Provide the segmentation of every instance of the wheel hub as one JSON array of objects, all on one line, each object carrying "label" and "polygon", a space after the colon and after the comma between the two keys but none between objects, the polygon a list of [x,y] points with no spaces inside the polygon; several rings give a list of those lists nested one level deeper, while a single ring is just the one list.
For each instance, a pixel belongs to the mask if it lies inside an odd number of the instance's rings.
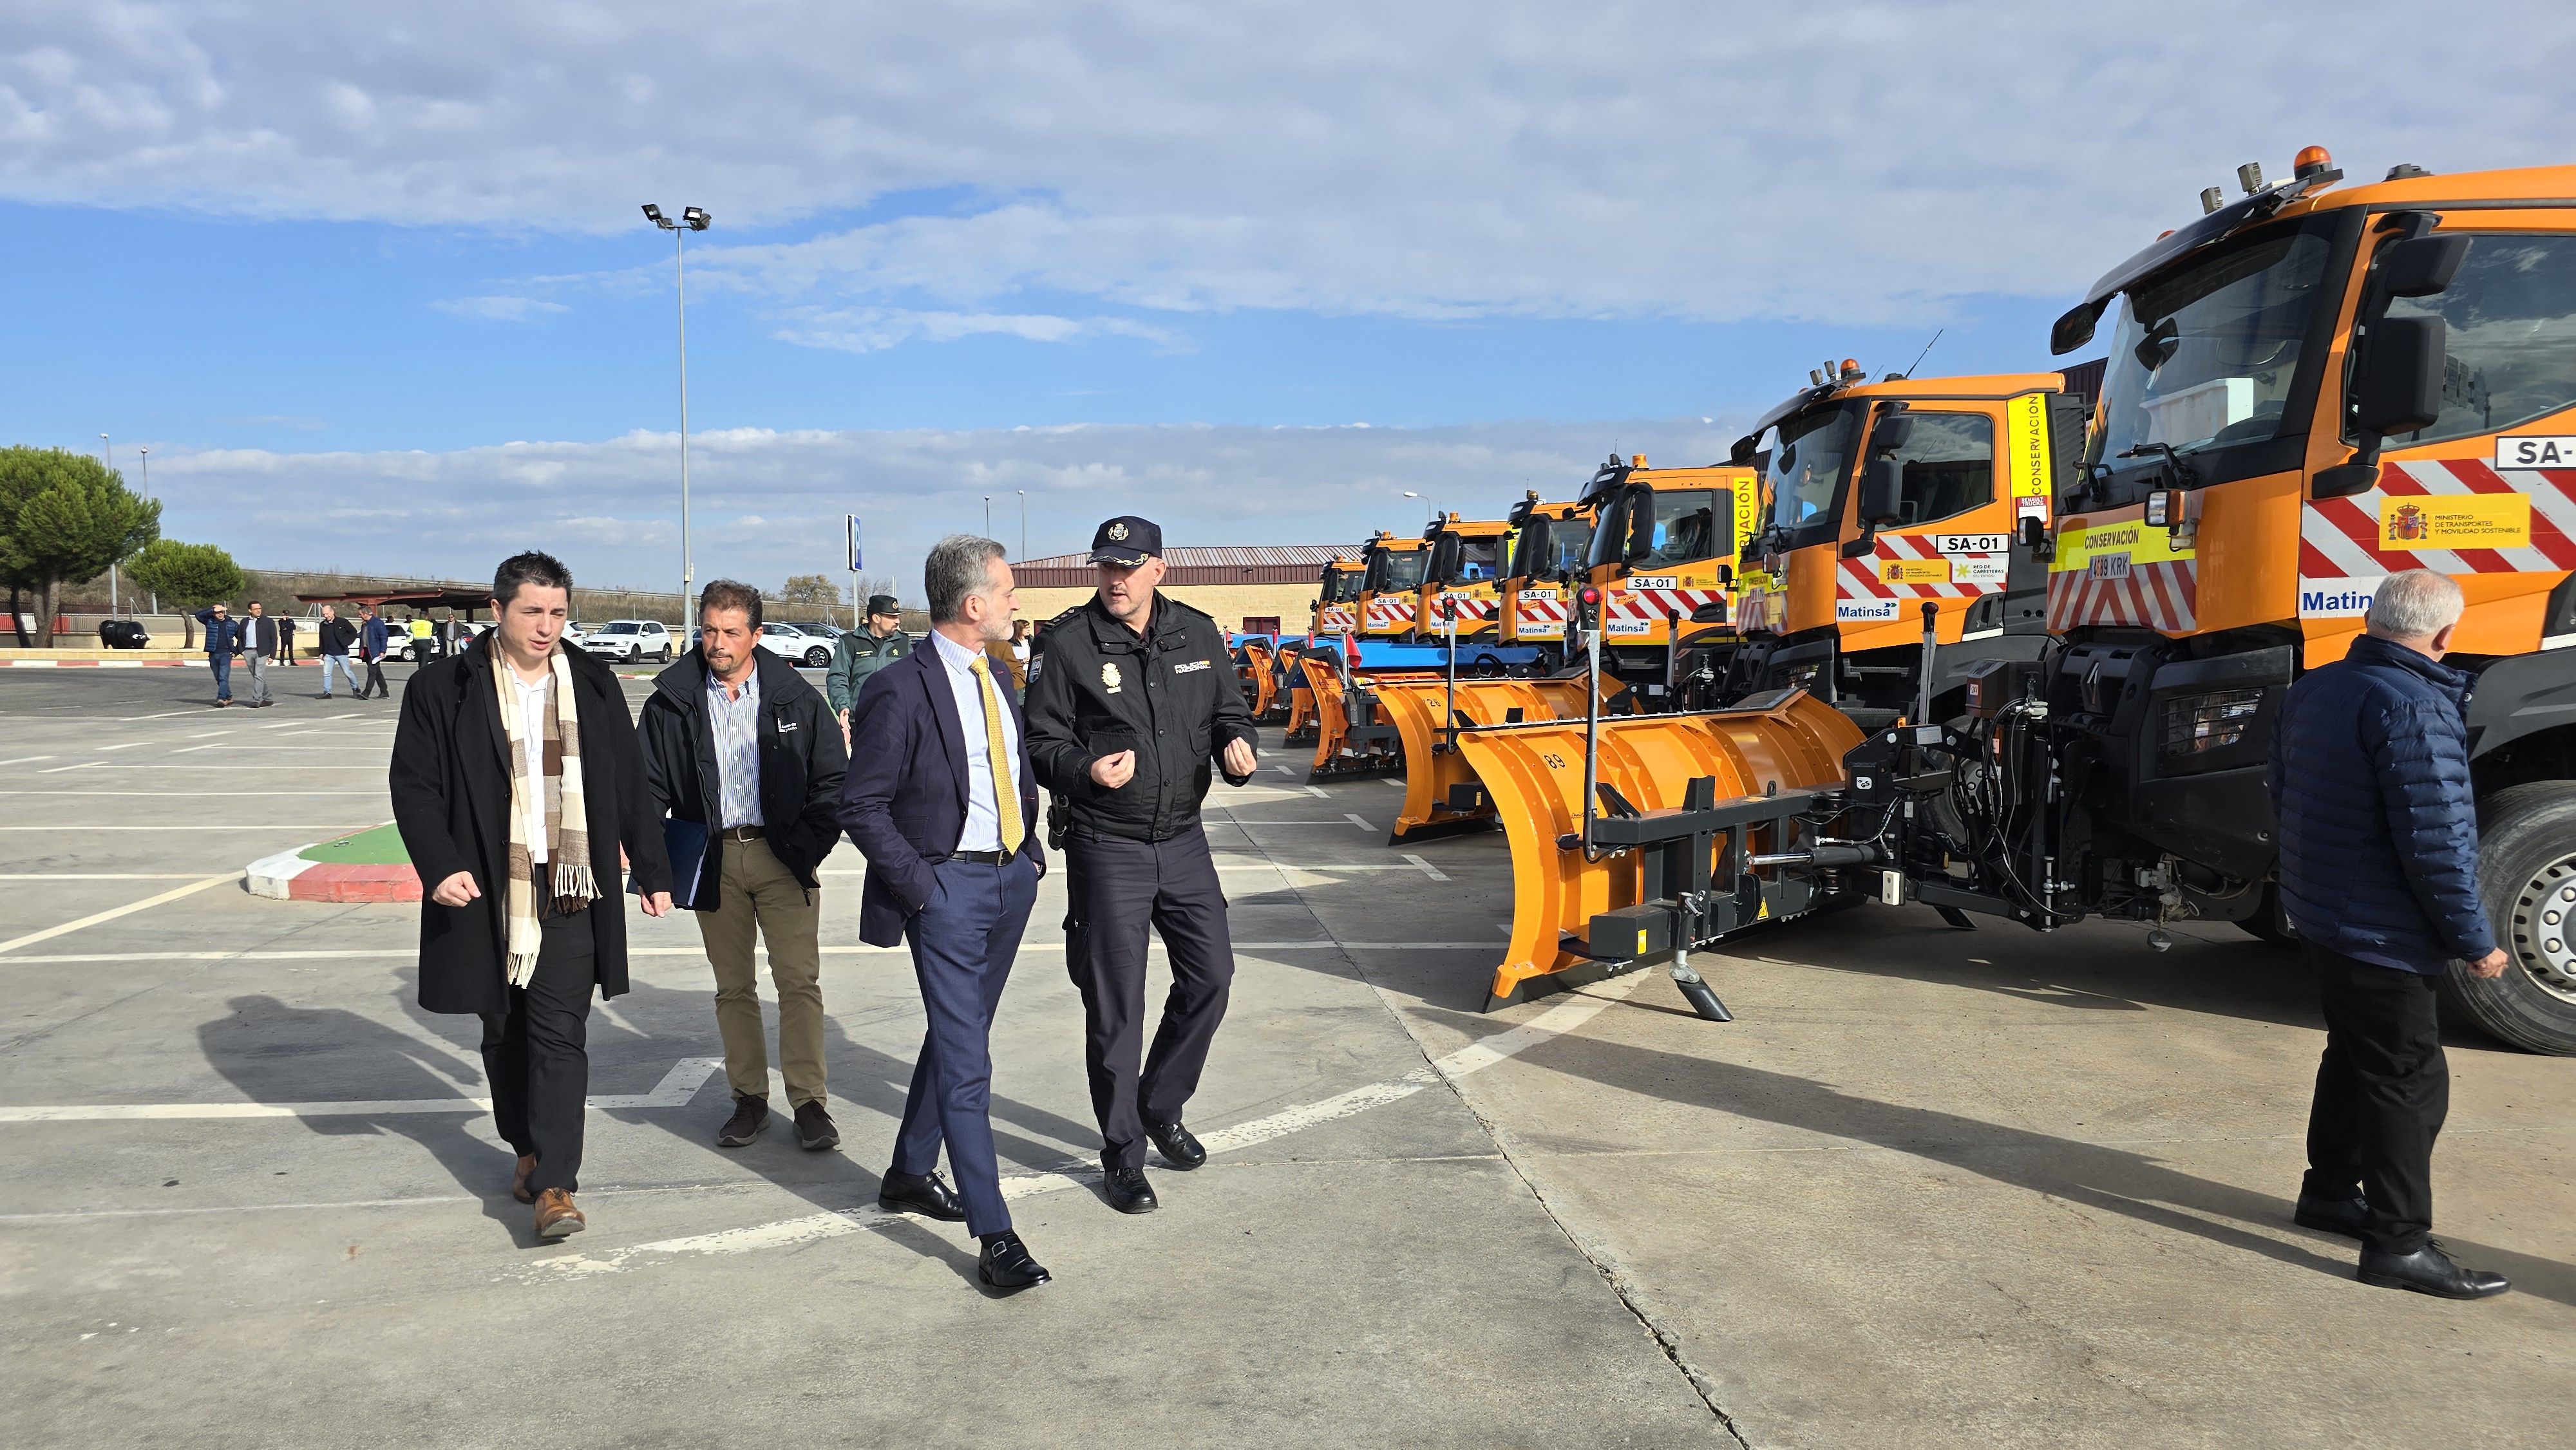
[{"label": "wheel hub", "polygon": [[2576,1000],[2576,855],[2554,861],[2533,875],[2517,895],[2512,934],[2515,956],[2539,984],[2556,995]]}]

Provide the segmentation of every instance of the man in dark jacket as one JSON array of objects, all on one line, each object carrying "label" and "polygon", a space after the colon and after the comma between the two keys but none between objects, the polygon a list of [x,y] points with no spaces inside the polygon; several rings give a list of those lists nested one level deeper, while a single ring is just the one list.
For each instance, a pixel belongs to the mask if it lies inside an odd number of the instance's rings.
[{"label": "man in dark jacket", "polygon": [[247,682],[243,704],[247,708],[266,708],[274,703],[266,677],[267,667],[277,650],[278,620],[264,614],[264,605],[254,599],[247,606],[247,617],[237,622],[237,647],[235,652],[247,667]]},{"label": "man in dark jacket", "polygon": [[2461,589],[2449,576],[2419,569],[2386,577],[2370,603],[2366,633],[2340,661],[2309,672],[2288,694],[2272,747],[2269,784],[2280,832],[2279,888],[2286,915],[2320,977],[2327,1034],[2308,1130],[2309,1165],[2295,1214],[2299,1224],[2361,1239],[2360,1280],[2452,1298],[2479,1298],[2506,1290],[2502,1276],[2458,1267],[2431,1240],[2431,1152],[2448,1107],[2447,1067],[2438,1034],[2435,985],[2456,959],[2474,976],[2494,978],[2507,967],[2482,910],[2477,873],[2478,831],[2463,717],[2472,677],[2439,663],[2463,609]]},{"label": "man in dark jacket", "polygon": [[[1158,1206],[1141,1166],[1148,1136],[1175,1169],[1195,1169],[1206,1153],[1182,1122],[1226,1007],[1233,970],[1227,907],[1199,817],[1214,771],[1239,787],[1256,770],[1255,732],[1238,687],[1223,634],[1208,615],[1156,591],[1165,570],[1158,527],[1128,515],[1102,524],[1092,545],[1101,585],[1092,600],[1051,620],[1033,647],[1026,704],[1032,758],[1040,783],[1070,803],[1066,842],[1068,966],[1087,1008],[1086,1067],[1104,1144],[1107,1197],[1121,1211],[1141,1214]],[[1174,981],[1140,1075],[1149,933],[1160,929]]]},{"label": "man in dark jacket", "polygon": [[388,772],[395,821],[424,890],[419,958],[419,1004],[430,1013],[476,1013],[483,1021],[482,1052],[500,1134],[518,1155],[512,1194],[533,1205],[539,1239],[558,1239],[585,1226],[572,1198],[581,1157],[587,1084],[586,1021],[593,992],[610,999],[628,991],[626,927],[621,898],[620,849],[625,852],[647,916],[670,911],[670,871],[632,720],[615,673],[559,639],[568,616],[569,572],[553,557],[532,551],[503,561],[493,585],[494,630],[454,657],[420,669],[406,690]]},{"label": "man in dark jacket", "polygon": [[356,627],[337,617],[335,605],[323,604],[317,628],[317,652],[324,672],[322,699],[332,699],[334,670],[349,684],[353,699],[358,692],[359,685],[350,660],[351,646],[357,635]]},{"label": "man in dark jacket", "polygon": [[205,649],[217,692],[213,705],[218,708],[228,707],[234,702],[229,680],[232,660],[242,652],[240,626],[232,620],[225,604],[217,603],[196,612],[196,619],[205,626]]},{"label": "man in dark jacket", "polygon": [[391,640],[391,630],[374,605],[364,607],[359,643],[360,655],[367,667],[366,679],[358,690],[358,698],[365,699],[371,694],[379,698],[388,697],[389,689],[382,673],[382,664]]},{"label": "man in dark jacket", "polygon": [[838,729],[822,697],[782,657],[759,647],[762,605],[757,589],[720,579],[701,591],[697,644],[659,673],[638,725],[654,808],[696,828],[670,831],[667,839],[705,842],[695,860],[678,844],[673,849],[678,904],[696,914],[716,983],[715,1006],[735,1108],[716,1138],[721,1147],[752,1143],[768,1121],[769,1068],[757,980],[756,941],[765,939],[778,998],[780,1061],[800,1146],[811,1152],[837,1147],[840,1138],[826,1108],[825,1019],[819,980],[820,865],[838,841],[837,811],[847,761]]},{"label": "man in dark jacket", "polygon": [[826,674],[825,690],[831,707],[840,723],[846,750],[849,740],[849,721],[853,703],[869,678],[913,649],[912,641],[900,629],[900,609],[895,595],[873,595],[867,600],[865,628],[840,635]]}]

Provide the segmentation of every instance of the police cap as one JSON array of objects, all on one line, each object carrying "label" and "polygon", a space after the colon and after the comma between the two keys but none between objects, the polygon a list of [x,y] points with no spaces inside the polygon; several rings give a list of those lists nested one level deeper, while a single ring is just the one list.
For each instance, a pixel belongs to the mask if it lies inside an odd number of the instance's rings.
[{"label": "police cap", "polygon": [[1159,527],[1150,521],[1134,516],[1120,516],[1104,522],[1095,533],[1090,556],[1092,563],[1107,563],[1130,568],[1140,565],[1147,557],[1161,557],[1163,548]]},{"label": "police cap", "polygon": [[869,616],[900,616],[900,610],[897,598],[891,595],[879,594],[868,596],[866,611]]}]

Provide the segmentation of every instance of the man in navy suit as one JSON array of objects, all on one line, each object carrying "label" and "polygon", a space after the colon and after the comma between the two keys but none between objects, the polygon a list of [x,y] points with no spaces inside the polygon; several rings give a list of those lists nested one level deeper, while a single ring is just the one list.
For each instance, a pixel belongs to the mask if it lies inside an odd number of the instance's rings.
[{"label": "man in navy suit", "polygon": [[[933,628],[929,642],[870,676],[853,705],[850,721],[852,755],[837,819],[868,862],[860,918],[861,940],[880,947],[908,941],[929,1023],[880,1197],[881,1206],[965,1224],[980,1241],[979,1279],[997,1291],[1021,1290],[1049,1279],[1014,1231],[1002,1194],[989,1117],[990,1027],[1034,901],[1045,860],[1036,834],[1037,794],[1019,705],[1006,680],[995,679],[985,645],[1007,639],[1016,591],[1002,545],[988,539],[954,534],[935,545],[926,559],[925,582]],[[934,1171],[943,1139],[959,1186],[953,1194]]]}]

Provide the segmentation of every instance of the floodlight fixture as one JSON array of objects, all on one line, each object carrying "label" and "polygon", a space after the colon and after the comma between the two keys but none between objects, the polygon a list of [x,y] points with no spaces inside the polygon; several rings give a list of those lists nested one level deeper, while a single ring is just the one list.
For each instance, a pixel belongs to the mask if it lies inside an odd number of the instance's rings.
[{"label": "floodlight fixture", "polygon": [[648,203],[642,205],[642,210],[647,219],[661,229],[674,229],[675,224],[663,215],[658,205]]},{"label": "floodlight fixture", "polygon": [[689,229],[696,231],[705,231],[711,223],[711,215],[702,208],[694,206],[684,207],[682,219]]}]

